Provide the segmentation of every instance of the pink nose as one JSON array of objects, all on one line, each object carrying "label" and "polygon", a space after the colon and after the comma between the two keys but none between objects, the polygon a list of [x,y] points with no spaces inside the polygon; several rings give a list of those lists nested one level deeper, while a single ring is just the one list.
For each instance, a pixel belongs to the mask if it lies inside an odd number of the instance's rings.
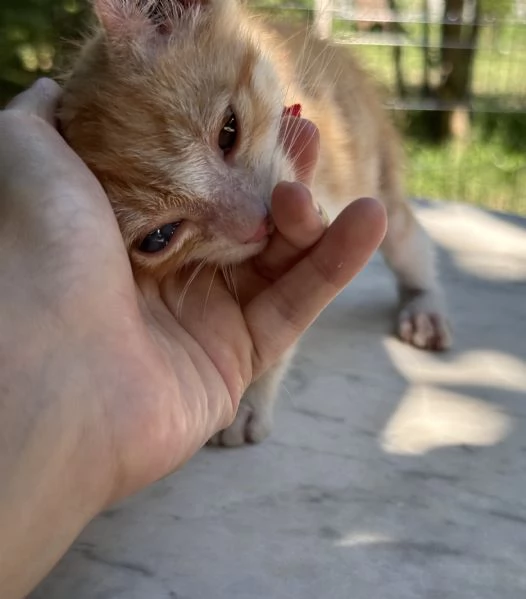
[{"label": "pink nose", "polygon": [[266,217],[260,224],[254,233],[249,238],[244,241],[245,244],[256,243],[262,241],[265,237],[269,235],[270,231],[270,226],[269,221]]}]

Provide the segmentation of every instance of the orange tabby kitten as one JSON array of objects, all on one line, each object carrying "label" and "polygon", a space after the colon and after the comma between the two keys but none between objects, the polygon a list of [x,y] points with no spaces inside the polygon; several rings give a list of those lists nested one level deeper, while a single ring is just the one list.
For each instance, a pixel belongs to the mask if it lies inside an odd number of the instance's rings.
[{"label": "orange tabby kitten", "polygon": [[[271,193],[277,181],[294,179],[292,165],[278,138],[283,107],[300,102],[305,117],[315,122],[321,133],[320,159],[313,187],[314,197],[333,215],[358,196],[373,196],[383,201],[389,214],[389,228],[382,250],[399,282],[401,300],[396,330],[402,339],[421,348],[445,349],[450,342],[431,244],[406,202],[402,186],[399,141],[369,81],[344,48],[333,48],[311,37],[308,32],[268,27],[249,15],[240,0],[93,0],[99,27],[85,44],[67,80],[60,115],[64,136],[102,182],[112,203],[134,267],[148,269],[159,274],[204,260],[224,266],[239,262],[261,251],[268,240],[266,227]],[[261,441],[271,430],[273,401],[287,365],[286,359],[248,388],[235,422],[212,440],[228,446]]]}]

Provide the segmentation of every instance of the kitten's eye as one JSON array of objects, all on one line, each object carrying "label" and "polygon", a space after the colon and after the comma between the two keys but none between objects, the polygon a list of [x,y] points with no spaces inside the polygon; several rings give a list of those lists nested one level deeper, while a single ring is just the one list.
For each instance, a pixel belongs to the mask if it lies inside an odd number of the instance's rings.
[{"label": "kitten's eye", "polygon": [[139,251],[146,253],[156,253],[165,249],[170,242],[176,230],[180,226],[181,221],[167,224],[153,231],[145,237],[139,247]]},{"label": "kitten's eye", "polygon": [[227,117],[224,125],[219,135],[218,142],[219,147],[225,155],[229,153],[235,145],[237,137],[237,130],[238,128],[236,116],[231,108],[228,108]]}]

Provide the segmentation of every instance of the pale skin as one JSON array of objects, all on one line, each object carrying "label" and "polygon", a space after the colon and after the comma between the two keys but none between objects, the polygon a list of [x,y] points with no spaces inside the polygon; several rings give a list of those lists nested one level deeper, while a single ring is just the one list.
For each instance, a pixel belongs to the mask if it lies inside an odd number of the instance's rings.
[{"label": "pale skin", "polygon": [[276,230],[265,252],[239,270],[239,304],[221,279],[205,272],[190,286],[181,318],[175,317],[183,281],[171,275],[159,282],[146,278],[134,278],[109,202],[98,182],[55,130],[53,117],[60,89],[45,79],[13,101],[0,115],[0,456],[0,598],[23,598],[57,562],[87,523],[109,504],[133,493],[182,466],[213,434],[231,424],[245,388],[293,345],[321,311],[364,266],[385,235],[386,220],[383,208],[375,200],[361,199],[350,205],[328,229],[317,211],[308,190],[317,153],[317,139],[307,125],[304,141],[293,148],[305,183],[279,183],[273,195],[273,213]]}]

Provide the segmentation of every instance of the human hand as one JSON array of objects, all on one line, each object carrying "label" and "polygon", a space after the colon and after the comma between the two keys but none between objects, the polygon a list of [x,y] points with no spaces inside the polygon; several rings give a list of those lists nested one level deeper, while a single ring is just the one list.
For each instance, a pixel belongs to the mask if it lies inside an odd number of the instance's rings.
[{"label": "human hand", "polygon": [[[212,434],[231,423],[244,389],[294,342],[328,303],[365,264],[385,233],[385,213],[374,200],[359,200],[346,209],[326,231],[305,186],[283,182],[274,190],[273,209],[276,231],[265,253],[237,270],[238,303],[223,278],[204,271],[189,285],[180,318],[177,309],[186,281],[171,274],[160,282],[143,276],[135,282],[113,213],[99,183],[51,125],[60,88],[44,80],[18,98],[0,116],[0,287],[0,404],[2,411],[0,431],[0,525],[4,541],[0,550],[0,595],[5,598],[21,596],[53,565],[86,522],[107,504],[145,486],[181,466]],[[317,147],[311,124],[306,126],[291,148],[308,183]]]}]

